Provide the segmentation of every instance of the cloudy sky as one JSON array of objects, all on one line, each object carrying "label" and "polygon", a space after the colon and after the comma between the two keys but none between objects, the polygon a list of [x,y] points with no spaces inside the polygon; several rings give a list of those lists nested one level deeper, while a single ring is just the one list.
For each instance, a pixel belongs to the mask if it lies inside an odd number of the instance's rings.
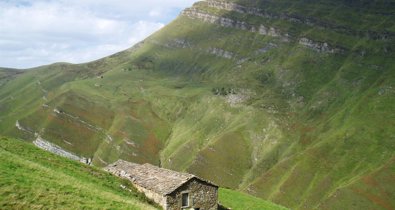
[{"label": "cloudy sky", "polygon": [[190,6],[197,0],[0,0],[0,67],[27,68],[61,61],[65,62],[78,63],[94,60],[128,48],[162,27],[176,17],[182,9]]}]

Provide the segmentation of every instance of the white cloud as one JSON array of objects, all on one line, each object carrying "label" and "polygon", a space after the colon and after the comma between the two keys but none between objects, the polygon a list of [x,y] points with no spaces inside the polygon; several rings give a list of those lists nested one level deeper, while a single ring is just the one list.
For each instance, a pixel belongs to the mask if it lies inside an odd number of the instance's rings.
[{"label": "white cloud", "polygon": [[85,62],[100,58],[130,47],[150,34],[164,26],[168,22],[177,16],[181,9],[191,5],[196,0],[151,0],[139,1],[115,0],[111,1],[105,0],[22,0],[10,1],[0,0],[0,66],[7,67],[25,68],[62,61],[76,63]]},{"label": "white cloud", "polygon": [[149,12],[149,16],[152,17],[160,17],[161,15],[162,13],[163,15],[163,11],[159,10],[161,9],[156,8],[154,9],[153,9]]}]

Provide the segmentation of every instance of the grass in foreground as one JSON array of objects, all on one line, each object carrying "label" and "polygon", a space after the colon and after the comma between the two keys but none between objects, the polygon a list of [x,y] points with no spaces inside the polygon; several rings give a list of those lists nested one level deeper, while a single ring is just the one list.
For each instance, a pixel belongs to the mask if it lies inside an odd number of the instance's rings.
[{"label": "grass in foreground", "polygon": [[[147,199],[136,191],[129,183],[98,169],[54,155],[36,148],[32,145],[19,140],[4,138],[0,138],[0,209],[154,209],[154,207],[148,203]],[[125,189],[121,189],[121,185],[125,186]]]},{"label": "grass in foreground", "polygon": [[230,208],[233,210],[258,209],[263,210],[287,210],[287,208],[280,206],[270,202],[244,193],[231,190],[227,189],[220,188],[219,191],[219,202],[225,206]]}]

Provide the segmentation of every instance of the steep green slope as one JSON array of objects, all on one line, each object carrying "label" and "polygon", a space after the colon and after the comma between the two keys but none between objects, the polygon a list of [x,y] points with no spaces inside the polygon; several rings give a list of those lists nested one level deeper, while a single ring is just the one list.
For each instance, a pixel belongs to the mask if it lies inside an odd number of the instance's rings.
[{"label": "steep green slope", "polygon": [[103,171],[51,154],[19,140],[5,138],[1,138],[0,141],[0,208],[3,209],[115,209],[154,209],[156,208],[148,204],[147,200],[125,181],[119,179]]},{"label": "steep green slope", "polygon": [[225,206],[235,210],[255,209],[270,210],[285,210],[288,209],[278,205],[277,205],[252,196],[247,194],[242,193],[227,189],[223,189],[221,188],[219,192],[219,199],[221,203]]},{"label": "steep green slope", "polygon": [[394,209],[394,190],[395,123],[395,63],[394,59],[395,7],[391,1],[326,1],[263,1],[215,1],[199,2],[185,11],[173,22],[131,49],[97,61],[81,65],[55,64],[27,71],[0,87],[0,132],[34,141],[44,139],[80,156],[92,157],[95,165],[104,165],[120,158],[137,162],[147,162],[182,171],[188,171],[226,187],[241,190],[295,209],[331,209],[346,205],[348,209]]}]

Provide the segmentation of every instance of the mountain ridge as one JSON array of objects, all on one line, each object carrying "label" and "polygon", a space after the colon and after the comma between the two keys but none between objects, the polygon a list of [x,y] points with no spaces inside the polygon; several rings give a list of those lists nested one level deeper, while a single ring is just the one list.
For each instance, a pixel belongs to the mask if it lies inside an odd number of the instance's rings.
[{"label": "mountain ridge", "polygon": [[[36,132],[44,139],[78,155],[92,158],[95,165],[104,165],[120,158],[140,163],[148,162],[180,171],[187,171],[224,186],[243,191],[295,209],[332,209],[341,205],[356,209],[364,208],[383,209],[393,206],[393,191],[386,186],[377,188],[371,183],[394,185],[393,178],[394,137],[391,133],[394,129],[394,85],[393,36],[395,29],[392,16],[387,14],[394,10],[390,1],[383,1],[373,7],[367,1],[318,1],[211,1],[199,2],[185,11],[174,21],[133,48],[90,63],[73,65],[59,64],[36,68],[3,83],[0,90],[0,110],[4,113],[0,118],[1,133],[34,141]],[[20,130],[15,126],[17,121],[31,133]],[[383,179],[371,182],[374,174]],[[366,5],[359,8],[354,5]]]}]

